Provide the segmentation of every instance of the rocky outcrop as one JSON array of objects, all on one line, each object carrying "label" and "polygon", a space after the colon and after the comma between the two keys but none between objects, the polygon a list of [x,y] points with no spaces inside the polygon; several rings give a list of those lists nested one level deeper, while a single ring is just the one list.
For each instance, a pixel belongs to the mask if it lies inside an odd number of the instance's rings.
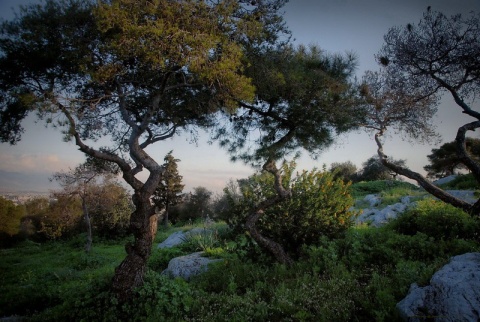
[{"label": "rocky outcrop", "polygon": [[379,209],[373,208],[381,203],[381,198],[376,195],[368,195],[364,198],[364,202],[368,202],[372,208],[364,208],[361,213],[356,219],[356,224],[360,224],[367,223],[374,227],[379,227],[386,224],[389,221],[398,217],[398,215],[404,212],[411,203],[409,197],[403,197],[400,203],[396,203],[385,207],[383,209]]},{"label": "rocky outcrop", "polygon": [[204,272],[208,269],[208,265],[213,262],[222,261],[219,259],[214,259],[202,257],[203,252],[196,252],[196,253],[174,258],[170,261],[167,268],[161,273],[167,275],[173,278],[180,277],[188,281],[192,277]]},{"label": "rocky outcrop", "polygon": [[408,295],[396,305],[404,321],[414,322],[431,320],[432,321],[480,321],[480,253],[468,253],[466,254],[453,257],[450,262],[434,274],[430,281],[430,285],[424,287],[420,287],[415,283],[411,285]]}]

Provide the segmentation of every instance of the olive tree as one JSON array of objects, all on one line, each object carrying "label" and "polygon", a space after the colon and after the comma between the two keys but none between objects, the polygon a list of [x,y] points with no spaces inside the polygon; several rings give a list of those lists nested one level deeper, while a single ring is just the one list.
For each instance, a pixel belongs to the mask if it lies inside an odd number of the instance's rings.
[{"label": "olive tree", "polygon": [[438,198],[477,216],[480,211],[480,200],[472,205],[451,195],[432,184],[420,174],[407,168],[393,164],[384,152],[382,138],[387,131],[396,130],[415,140],[432,138],[434,134],[431,119],[436,112],[439,99],[446,93],[452,96],[457,107],[463,113],[471,117],[473,121],[460,127],[455,138],[456,154],[463,164],[472,172],[476,179],[480,182],[480,165],[466,150],[466,133],[480,127],[480,113],[474,109],[474,100],[479,95],[480,85],[480,15],[472,12],[467,18],[457,14],[450,17],[428,9],[418,24],[391,28],[384,37],[385,42],[377,57],[383,68],[381,72],[367,72],[360,87],[360,93],[364,100],[364,105],[367,117],[362,125],[375,132],[375,138],[378,148],[378,154],[383,164],[397,173],[417,181],[419,185]]},{"label": "olive tree", "polygon": [[[123,179],[133,190],[132,200],[135,207],[130,219],[130,230],[134,236],[134,241],[126,245],[127,256],[116,269],[112,284],[113,289],[121,299],[126,299],[134,288],[141,285],[156,230],[155,208],[151,198],[166,169],[147,152],[147,148],[193,127],[207,125],[211,115],[221,107],[229,111],[235,110],[239,101],[251,102],[255,88],[242,72],[242,58],[247,44],[261,44],[275,39],[277,31],[284,26],[277,12],[285,0],[263,0],[252,2],[244,0],[198,1],[138,0],[85,1],[75,0],[47,0],[43,5],[33,5],[23,8],[14,20],[4,22],[0,28],[0,133],[3,141],[13,143],[19,140],[22,131],[21,120],[33,110],[48,122],[62,128],[67,140],[73,140],[82,152],[92,157],[116,164],[121,171]],[[100,148],[92,142],[101,137],[111,139],[111,143],[106,147]],[[144,170],[148,170],[147,180],[141,180],[136,176]]]}]

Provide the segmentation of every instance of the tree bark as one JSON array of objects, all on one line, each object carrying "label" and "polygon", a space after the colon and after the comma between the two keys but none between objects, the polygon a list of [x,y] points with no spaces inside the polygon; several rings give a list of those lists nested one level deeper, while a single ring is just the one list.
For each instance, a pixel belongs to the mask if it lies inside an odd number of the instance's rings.
[{"label": "tree bark", "polygon": [[383,146],[379,138],[383,135],[383,131],[380,131],[375,134],[375,140],[377,144],[378,148],[377,152],[383,165],[384,165],[393,171],[410,179],[414,180],[423,188],[428,192],[437,198],[445,202],[463,210],[468,213],[474,215],[478,215],[478,210],[477,210],[480,206],[478,201],[473,205],[460,199],[453,196],[430,182],[424,177],[420,174],[411,170],[394,164],[388,161],[388,157],[384,154],[383,150]]},{"label": "tree bark", "polygon": [[155,213],[155,207],[151,203],[148,197],[139,192],[134,192],[133,201],[136,209],[131,216],[130,223],[130,228],[134,236],[134,243],[128,243],[125,247],[127,254],[126,258],[122,262],[116,269],[112,282],[112,289],[120,301],[124,301],[129,298],[135,288],[142,285],[148,259],[151,253],[152,244],[156,234],[157,228],[157,219]]},{"label": "tree bark", "polygon": [[165,228],[168,228],[169,218],[169,204],[168,197],[166,203],[165,207],[165,211],[163,221],[163,225],[164,223]]},{"label": "tree bark", "polygon": [[84,216],[85,221],[87,228],[87,241],[85,246],[85,250],[88,254],[91,250],[92,245],[93,241],[92,232],[91,220],[89,214],[88,207],[87,207],[85,198],[82,198],[82,205]]},{"label": "tree bark", "polygon": [[288,255],[280,244],[262,235],[256,227],[256,223],[261,216],[264,215],[266,209],[291,197],[291,191],[284,188],[282,184],[281,172],[276,167],[275,162],[270,158],[263,166],[264,170],[275,176],[275,188],[277,195],[271,198],[265,200],[256,205],[246,220],[246,227],[253,239],[263,248],[272,254],[278,262],[288,265],[293,264],[293,260]]}]

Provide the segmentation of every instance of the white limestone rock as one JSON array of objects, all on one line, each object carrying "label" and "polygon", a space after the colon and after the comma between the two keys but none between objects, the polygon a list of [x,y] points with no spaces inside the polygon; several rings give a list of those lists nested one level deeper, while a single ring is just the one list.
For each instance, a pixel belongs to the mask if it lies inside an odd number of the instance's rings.
[{"label": "white limestone rock", "polygon": [[480,320],[480,253],[469,253],[453,257],[450,262],[434,274],[430,281],[430,285],[423,287],[419,287],[415,284],[411,285],[408,295],[401,301],[397,304],[397,308],[405,321],[413,322],[430,320],[437,321],[472,321],[476,322]]},{"label": "white limestone rock", "polygon": [[209,263],[220,261],[222,260],[218,259],[214,259],[202,257],[203,252],[198,252],[191,254],[174,258],[170,261],[167,268],[161,274],[167,275],[173,278],[180,277],[188,281],[192,277],[207,271]]}]

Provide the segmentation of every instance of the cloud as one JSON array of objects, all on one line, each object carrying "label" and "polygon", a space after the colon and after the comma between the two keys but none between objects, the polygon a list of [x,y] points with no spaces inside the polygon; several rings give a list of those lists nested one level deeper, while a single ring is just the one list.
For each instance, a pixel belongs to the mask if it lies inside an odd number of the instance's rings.
[{"label": "cloud", "polygon": [[45,173],[52,173],[57,171],[66,170],[70,167],[74,166],[77,163],[72,160],[60,158],[57,154],[2,154],[0,157],[0,170],[9,172],[38,174]]}]

